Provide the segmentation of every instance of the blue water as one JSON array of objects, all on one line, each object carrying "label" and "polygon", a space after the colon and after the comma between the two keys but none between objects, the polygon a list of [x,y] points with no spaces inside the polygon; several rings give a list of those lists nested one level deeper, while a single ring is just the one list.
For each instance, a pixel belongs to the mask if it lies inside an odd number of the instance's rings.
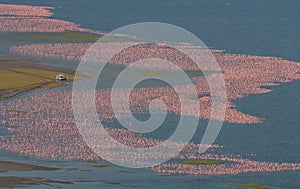
[{"label": "blue water", "polygon": [[164,22],[176,25],[190,31],[199,37],[207,46],[219,49],[224,49],[230,52],[248,54],[282,57],[286,59],[296,60],[300,61],[300,1],[296,0],[189,0],[102,0],[67,0],[63,1],[59,0],[33,0],[29,1],[15,0],[13,2],[9,0],[1,0],[0,2],[54,6],[54,17],[75,22],[84,27],[94,29],[107,31],[108,32],[122,26],[139,22]]},{"label": "blue water", "polygon": [[[28,1],[16,0],[12,2],[8,0],[0,0],[0,3],[28,4],[54,6],[55,18],[76,22],[84,27],[108,32],[124,25],[148,21],[165,22],[179,26],[190,31],[199,37],[207,46],[228,51],[227,52],[279,57],[300,62],[300,1],[296,0],[168,0],[155,0],[150,1],[144,0],[89,0],[81,1],[77,0],[69,1],[53,0],[49,1],[41,0],[34,0]],[[225,123],[215,143],[227,146],[225,152],[235,154],[257,154],[251,159],[261,161],[289,162],[300,163],[300,126],[300,81],[291,82],[272,88],[273,92],[260,95],[251,95],[235,102],[238,110],[264,118],[264,123],[260,124],[244,125]],[[274,188],[295,189],[300,187],[300,172],[261,173],[245,174],[230,176],[173,176],[161,175],[145,169],[125,169],[114,165],[107,168],[96,169],[83,162],[55,162],[39,160],[41,164],[48,164],[62,167],[62,171],[48,172],[31,172],[32,176],[41,176],[48,178],[74,181],[74,185],[60,185],[65,188],[81,188],[85,187],[92,188],[239,188],[226,186],[219,184],[233,182],[266,184]],[[88,167],[94,172],[86,173],[66,170],[73,167],[83,168]],[[85,177],[96,182],[79,182],[77,177]],[[198,129],[193,140],[197,141],[204,130]],[[120,185],[107,184],[107,181],[119,182]],[[25,175],[22,173],[4,173],[8,175]],[[192,182],[186,186],[182,182]],[[26,157],[19,157],[15,159],[23,159]]]}]

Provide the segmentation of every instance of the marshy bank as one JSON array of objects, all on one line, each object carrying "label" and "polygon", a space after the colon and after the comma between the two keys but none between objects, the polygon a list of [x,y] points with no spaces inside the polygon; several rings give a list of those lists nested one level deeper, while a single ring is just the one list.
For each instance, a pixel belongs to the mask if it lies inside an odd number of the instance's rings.
[{"label": "marshy bank", "polygon": [[37,60],[19,58],[3,56],[0,56],[0,100],[2,100],[10,98],[31,90],[39,88],[48,88],[59,87],[67,84],[63,82],[57,82],[55,77],[58,73],[62,73],[66,75],[70,78],[71,82],[74,78],[75,71],[71,69],[67,68],[60,68],[48,66],[41,64]]}]

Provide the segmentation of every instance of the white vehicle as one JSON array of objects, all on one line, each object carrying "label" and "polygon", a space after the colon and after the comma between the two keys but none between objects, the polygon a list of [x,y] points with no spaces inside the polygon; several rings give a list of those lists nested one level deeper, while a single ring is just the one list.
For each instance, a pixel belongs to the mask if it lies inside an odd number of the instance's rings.
[{"label": "white vehicle", "polygon": [[56,80],[63,81],[63,80],[67,80],[67,77],[63,74],[60,74],[56,75]]}]

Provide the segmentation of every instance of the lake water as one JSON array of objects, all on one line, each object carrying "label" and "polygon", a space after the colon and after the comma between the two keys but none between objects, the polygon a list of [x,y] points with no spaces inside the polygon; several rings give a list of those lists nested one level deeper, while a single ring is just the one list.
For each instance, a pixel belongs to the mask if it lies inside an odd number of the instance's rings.
[{"label": "lake water", "polygon": [[[207,46],[228,51],[227,52],[279,57],[300,62],[300,1],[294,0],[283,1],[279,0],[168,0],[155,0],[150,1],[144,0],[88,0],[82,1],[76,0],[70,1],[50,0],[52,1],[38,0],[27,1],[15,0],[13,4],[25,4],[55,6],[54,17],[61,19],[75,22],[86,28],[109,31],[128,24],[150,21],[170,23],[188,30],[198,36]],[[244,125],[225,123],[215,143],[228,147],[225,152],[233,154],[257,154],[252,160],[266,161],[300,163],[300,126],[300,80],[275,87],[273,92],[260,95],[251,95],[236,102],[238,110],[264,118],[264,123],[260,124]],[[259,173],[216,176],[177,176],[162,175],[146,169],[127,169],[115,166],[95,169],[89,164],[82,162],[57,162],[42,160],[35,160],[4,153],[1,159],[21,160],[26,161],[38,161],[43,164],[63,167],[63,171],[55,172],[30,172],[30,176],[41,176],[47,178],[74,181],[75,185],[60,185],[65,188],[197,188],[239,188],[221,185],[220,183],[238,182],[243,183],[260,183],[268,185],[274,188],[291,189],[300,187],[300,172]],[[66,172],[64,168],[75,168],[82,169],[92,169],[91,173],[84,173],[79,171]],[[78,182],[80,176],[97,182]],[[197,136],[201,136],[200,129],[193,139],[197,141]],[[0,3],[12,3],[8,0],[0,0]],[[24,175],[12,172],[8,175]],[[191,183],[183,186],[182,182]],[[114,185],[108,181],[116,182]]]},{"label": "lake water", "polygon": [[[153,0],[149,1],[145,0],[100,0],[102,1],[91,0],[79,1],[81,0],[68,1],[50,0],[52,1],[40,0],[33,0],[25,2],[21,0],[15,0],[14,3],[53,6],[55,7],[54,14],[55,18],[76,22],[83,27],[100,30],[110,31],[122,26],[139,22],[164,22],[176,25],[185,29],[197,35],[207,46],[219,49],[224,49],[230,52],[248,54],[276,56],[300,61],[299,45],[300,37],[300,2],[297,0],[289,0],[285,1],[275,0],[190,0]],[[2,3],[12,3],[8,0],[1,0]]]}]

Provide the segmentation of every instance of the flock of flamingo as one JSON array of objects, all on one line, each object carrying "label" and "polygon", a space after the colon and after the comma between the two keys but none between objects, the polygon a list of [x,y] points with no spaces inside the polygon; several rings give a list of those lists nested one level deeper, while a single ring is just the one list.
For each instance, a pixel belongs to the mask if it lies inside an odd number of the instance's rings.
[{"label": "flock of flamingo", "polygon": [[[261,123],[262,119],[251,115],[240,112],[236,110],[232,100],[240,98],[250,94],[260,94],[269,92],[272,90],[263,88],[265,86],[275,86],[282,82],[290,82],[300,78],[299,72],[300,68],[299,63],[294,62],[272,57],[253,56],[238,54],[231,54],[218,50],[211,50],[221,68],[225,82],[228,100],[225,121],[236,123]],[[123,52],[116,54],[110,61],[110,63],[123,65],[127,66],[132,63],[138,60],[155,57],[155,58],[166,59],[175,64],[183,70],[192,71],[197,71],[196,66],[183,56],[174,55],[174,51],[166,46],[159,46],[150,48],[146,45],[142,46],[134,46]],[[60,58],[75,61],[81,60],[85,53],[92,45],[88,43],[58,43],[54,44],[39,44],[16,46],[11,47],[11,52],[23,55],[48,57],[53,58]],[[152,88],[138,89],[136,93],[131,93],[138,99],[139,94],[144,94],[142,97],[150,99],[160,96],[169,106],[173,112],[179,113],[181,111],[173,104],[178,104],[171,95],[167,98],[159,94],[170,94],[171,87],[161,87],[157,88],[153,87]],[[200,75],[192,77],[193,82],[198,94],[209,94],[210,90],[206,80],[214,77],[219,73],[210,73],[206,78]],[[199,116],[206,119],[210,118],[210,96],[200,98],[201,107],[201,113],[197,112],[192,113],[195,116]],[[106,42],[104,47],[108,47],[99,54],[105,56],[109,56],[117,46],[130,46],[131,42]],[[162,70],[166,69],[165,64],[155,64],[155,70]],[[191,53],[197,53],[196,47],[187,47]],[[205,70],[211,70],[208,65]],[[149,68],[144,68],[141,70],[146,70]],[[103,107],[107,107],[104,102]],[[97,51],[94,56],[97,57]],[[188,88],[189,86],[181,86]],[[88,53],[93,55],[93,52]]]},{"label": "flock of flamingo", "polygon": [[[0,136],[0,149],[11,151],[19,154],[41,158],[68,160],[91,160],[100,158],[85,143],[77,129],[73,115],[71,99],[73,93],[68,90],[56,90],[54,91],[42,91],[23,97],[0,102],[0,126],[8,130],[11,134]],[[263,122],[262,118],[249,115],[238,111],[232,101],[250,94],[259,94],[272,91],[261,87],[266,86],[275,86],[282,82],[289,82],[300,79],[300,64],[298,63],[272,57],[266,57],[237,54],[231,54],[217,50],[211,50],[222,70],[227,91],[227,108],[225,121],[235,123],[247,124]],[[166,163],[150,168],[157,172],[171,174],[190,174],[195,175],[204,174],[209,175],[232,174],[255,172],[272,172],[292,170],[300,170],[300,163],[292,163],[260,162],[246,159],[240,156],[214,154],[214,149],[223,148],[218,145],[212,145],[209,151],[201,155],[198,150],[206,144],[189,144],[173,160],[180,160],[187,159],[191,160],[198,159],[220,160],[226,163],[218,165],[191,165],[176,163]],[[6,5],[0,4],[0,18],[1,22],[0,31],[36,32],[62,32],[68,30],[83,30],[77,24],[50,18],[52,16],[51,7],[45,7],[14,5]],[[11,52],[23,55],[65,59],[79,62],[91,44],[87,43],[57,43],[55,44],[38,44],[15,46],[11,47]],[[164,101],[169,111],[180,114],[179,99],[172,87],[164,86],[160,87],[152,87],[136,88],[131,91],[130,99],[122,99],[130,102],[132,113],[142,114],[146,113],[150,102],[157,98]],[[198,71],[195,66],[182,56],[171,55],[173,51],[163,46],[151,48],[143,46],[130,48],[125,54],[120,53],[113,58],[110,63],[127,65],[137,60],[152,57],[164,59],[172,57],[170,61],[185,70]],[[142,148],[156,145],[163,142],[157,139],[146,138],[142,135],[123,129],[107,128],[106,132],[121,143],[129,146]],[[116,118],[126,117],[131,112],[115,115],[111,107],[110,97],[111,89],[97,89],[96,94],[96,102],[99,117],[103,120],[112,120]],[[194,112],[190,115],[181,116],[197,116],[208,120],[211,116],[211,96],[197,97],[192,97],[187,94],[185,98],[192,98],[200,103],[200,112]],[[211,73],[205,78],[201,75],[191,77],[198,94],[209,94],[210,90],[205,80],[219,73]],[[135,158],[137,162],[149,157],[154,158],[149,154],[140,154]],[[115,149],[119,147],[105,142],[101,148],[106,149]],[[124,45],[120,42],[108,42],[107,46],[113,48],[117,45]],[[169,142],[170,149],[180,144]],[[110,54],[112,49],[107,48],[105,53]],[[120,94],[125,93],[127,89],[120,89]],[[183,89],[191,86],[181,85]],[[82,119],[89,119],[88,116],[83,116]],[[164,70],[164,64],[160,68]],[[90,95],[87,90],[86,95]],[[81,114],[86,115],[86,111]]]},{"label": "flock of flamingo", "polygon": [[[7,128],[12,135],[0,136],[0,148],[6,150],[25,155],[35,157],[46,159],[61,160],[92,160],[99,159],[99,156],[91,151],[81,137],[76,127],[72,112],[71,95],[70,91],[56,91],[37,94],[5,103],[1,103],[1,110],[0,114],[1,120],[1,125],[7,126]],[[300,164],[293,163],[260,162],[247,159],[237,155],[222,155],[214,154],[215,150],[223,147],[215,144],[211,146],[209,151],[203,154],[199,154],[199,149],[206,145],[202,144],[195,144],[191,143],[185,147],[183,151],[174,158],[173,163],[166,163],[150,168],[155,171],[167,174],[191,174],[195,175],[202,174],[207,175],[234,174],[254,172],[274,172],[292,170],[300,170]],[[142,135],[123,129],[106,128],[106,131],[114,138],[123,144],[137,148],[143,148],[160,144],[161,140],[143,137]],[[174,161],[187,160],[203,159],[224,161],[224,164],[216,165],[195,165],[181,164]],[[104,142],[101,146],[101,149],[112,150],[111,157],[112,160],[116,155],[125,156],[122,151],[118,152],[119,147],[108,142]],[[139,162],[149,158],[156,159],[149,154],[138,154],[133,161]],[[181,144],[169,142],[168,147],[173,148]],[[162,152],[164,156],[168,156],[167,152]],[[83,117],[89,119],[88,115]],[[84,111],[82,115],[86,115]]]},{"label": "flock of flamingo", "polygon": [[[52,10],[55,8],[53,7],[37,6],[19,5],[0,4],[0,23],[1,21],[0,30],[2,32],[58,32],[71,31],[94,32],[88,29],[80,28],[79,25],[72,22],[50,18],[53,14]],[[96,33],[102,33],[101,31]]]}]

